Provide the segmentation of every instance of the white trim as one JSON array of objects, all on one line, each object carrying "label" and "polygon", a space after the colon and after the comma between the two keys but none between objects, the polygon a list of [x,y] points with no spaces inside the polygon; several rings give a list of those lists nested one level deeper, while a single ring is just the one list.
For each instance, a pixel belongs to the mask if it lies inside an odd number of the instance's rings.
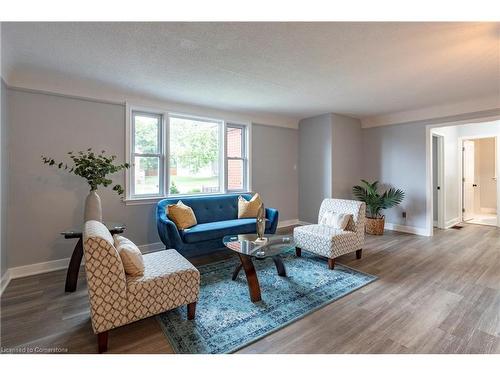
[{"label": "white trim", "polygon": [[154,243],[146,244],[138,246],[139,250],[144,254],[150,253],[158,251],[165,250],[165,245],[161,242],[158,242]]},{"label": "white trim", "polygon": [[[31,264],[23,266],[13,267],[8,269],[2,278],[1,283],[2,292],[6,287],[10,280],[35,275],[60,270],[67,269],[71,258],[63,258],[63,259]],[[163,250],[165,249],[165,245],[161,242],[154,243],[137,246],[144,255],[145,254],[152,252]]]},{"label": "white trim", "polygon": [[[445,216],[446,208],[445,210],[446,194],[445,174],[444,143],[444,136],[436,133],[432,133],[432,137],[436,137],[437,139],[437,174],[438,181],[437,181],[436,185],[440,187],[437,194],[438,198],[437,202],[433,201],[434,194],[432,194],[432,209],[434,213],[434,205],[437,205],[438,214],[438,218],[437,222],[435,221],[433,226],[441,229],[445,229]],[[434,171],[431,172],[431,179],[434,175]],[[434,180],[432,183],[433,190],[434,188]],[[432,167],[434,165],[433,160],[431,162]],[[432,155],[432,146],[431,144],[431,153]],[[431,155],[431,160],[434,156]]]},{"label": "white trim", "polygon": [[10,274],[11,279],[15,279],[28,276],[46,273],[63,269],[67,269],[71,258],[65,258],[46,262],[37,263],[18,267],[9,268]]},{"label": "white trim", "polygon": [[314,223],[307,222],[305,221],[300,221],[299,219],[298,224],[301,225],[313,225]]},{"label": "white trim", "polygon": [[475,114],[475,117],[489,115],[490,111],[493,115],[497,115],[499,111],[498,104],[498,96],[494,95],[492,96],[480,97],[460,102],[450,103],[407,111],[397,112],[381,115],[361,118],[362,128],[367,128],[384,126],[431,120],[466,114]]},{"label": "white trim", "polygon": [[460,223],[461,221],[460,217],[456,217],[456,218],[446,221],[445,225],[445,229],[449,229],[451,227]]},{"label": "white trim", "polygon": [[10,270],[8,268],[0,280],[0,296],[1,296],[7,287],[11,280]]},{"label": "white trim", "polygon": [[389,223],[385,222],[384,229],[389,230],[406,233],[424,236],[431,236],[427,228],[422,228],[403,225],[397,224]]},{"label": "white trim", "polygon": [[282,228],[287,227],[294,225],[300,225],[300,221],[297,219],[293,219],[289,220],[285,220],[281,221],[281,219],[278,223],[278,228]]}]

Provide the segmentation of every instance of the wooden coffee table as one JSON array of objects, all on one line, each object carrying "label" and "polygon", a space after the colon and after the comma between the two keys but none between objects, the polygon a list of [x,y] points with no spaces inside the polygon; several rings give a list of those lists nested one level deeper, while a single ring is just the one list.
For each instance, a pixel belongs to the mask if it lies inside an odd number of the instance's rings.
[{"label": "wooden coffee table", "polygon": [[243,235],[224,236],[223,241],[224,245],[229,249],[233,251],[238,255],[241,262],[235,269],[232,276],[235,281],[241,269],[243,268],[246,276],[249,290],[250,298],[252,302],[256,302],[261,301],[261,291],[253,260],[261,260],[272,257],[279,276],[286,277],[286,270],[282,260],[281,253],[295,248],[295,244],[292,237],[284,235],[266,235],[267,243],[257,242],[257,234],[241,234]]}]

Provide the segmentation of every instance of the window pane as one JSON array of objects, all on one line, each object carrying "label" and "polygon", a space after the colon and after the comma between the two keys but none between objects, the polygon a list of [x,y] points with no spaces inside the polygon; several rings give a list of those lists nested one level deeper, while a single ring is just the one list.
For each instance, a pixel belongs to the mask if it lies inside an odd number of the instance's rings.
[{"label": "window pane", "polygon": [[185,194],[208,193],[220,192],[219,179],[219,169],[220,171],[219,131],[221,124],[217,122],[170,117],[170,181],[169,194]]},{"label": "window pane", "polygon": [[227,156],[230,157],[238,157],[238,158],[242,157],[242,128],[235,128],[227,127]]},{"label": "window pane", "polygon": [[136,156],[134,163],[135,191],[135,195],[156,194],[160,194],[160,184],[159,161],[159,157],[142,157]]},{"label": "window pane", "polygon": [[243,184],[244,179],[243,176],[243,160],[228,160],[227,181],[228,179],[228,190],[242,190],[244,185]]},{"label": "window pane", "polygon": [[160,122],[160,117],[153,117],[137,114],[134,115],[135,145],[135,153],[159,153],[159,149],[158,138]]}]

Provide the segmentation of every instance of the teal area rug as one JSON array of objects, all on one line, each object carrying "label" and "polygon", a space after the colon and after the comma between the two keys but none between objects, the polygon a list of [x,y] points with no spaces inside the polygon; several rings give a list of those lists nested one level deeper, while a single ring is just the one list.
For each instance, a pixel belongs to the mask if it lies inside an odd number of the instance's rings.
[{"label": "teal area rug", "polygon": [[262,301],[255,303],[250,302],[245,274],[243,269],[235,281],[231,279],[232,273],[240,259],[236,258],[198,267],[201,274],[201,289],[196,311],[196,319],[192,321],[186,320],[186,306],[158,315],[158,319],[163,330],[176,353],[228,353],[233,352],[352,292],[375,280],[375,276],[369,275],[342,265],[336,265],[335,270],[329,270],[326,261],[305,252],[299,258],[291,251],[282,255],[288,277],[280,277],[271,258],[254,261],[261,288]]}]

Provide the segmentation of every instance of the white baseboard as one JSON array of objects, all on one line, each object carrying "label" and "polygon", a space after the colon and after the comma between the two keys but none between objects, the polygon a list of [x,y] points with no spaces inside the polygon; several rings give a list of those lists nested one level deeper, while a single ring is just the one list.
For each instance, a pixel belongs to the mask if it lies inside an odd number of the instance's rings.
[{"label": "white baseboard", "polygon": [[279,221],[278,224],[278,228],[282,228],[294,225],[299,225],[300,223],[298,219],[290,219],[292,220],[287,220]]},{"label": "white baseboard", "polygon": [[9,283],[11,279],[10,271],[8,268],[0,280],[0,296],[1,296]]},{"label": "white baseboard", "polygon": [[458,217],[455,218],[447,221],[446,220],[445,227],[447,229],[455,225],[456,225],[461,222],[461,219]]},{"label": "white baseboard", "polygon": [[51,261],[38,263],[22,266],[9,268],[10,276],[11,279],[14,279],[33,275],[50,272],[63,269],[67,269],[69,264],[70,258],[65,258],[63,259],[55,260]]},{"label": "white baseboard", "polygon": [[428,230],[424,228],[414,227],[404,225],[389,223],[385,223],[384,229],[391,230],[406,233],[419,235],[424,236],[430,236]]},{"label": "white baseboard", "polygon": [[158,251],[165,250],[165,245],[161,242],[157,242],[155,243],[147,244],[138,246],[138,247],[143,254],[145,254]]},{"label": "white baseboard", "polygon": [[[6,272],[1,281],[1,293],[6,288],[10,280],[44,273],[65,269],[69,266],[70,257],[62,259],[16,267],[9,268]],[[164,243],[158,242],[149,244],[138,246],[142,253],[144,254],[165,249]],[[84,259],[82,259],[82,264],[84,264]]]},{"label": "white baseboard", "polygon": [[298,224],[301,225],[311,225],[314,223],[310,223],[305,221],[300,221],[299,219]]}]

